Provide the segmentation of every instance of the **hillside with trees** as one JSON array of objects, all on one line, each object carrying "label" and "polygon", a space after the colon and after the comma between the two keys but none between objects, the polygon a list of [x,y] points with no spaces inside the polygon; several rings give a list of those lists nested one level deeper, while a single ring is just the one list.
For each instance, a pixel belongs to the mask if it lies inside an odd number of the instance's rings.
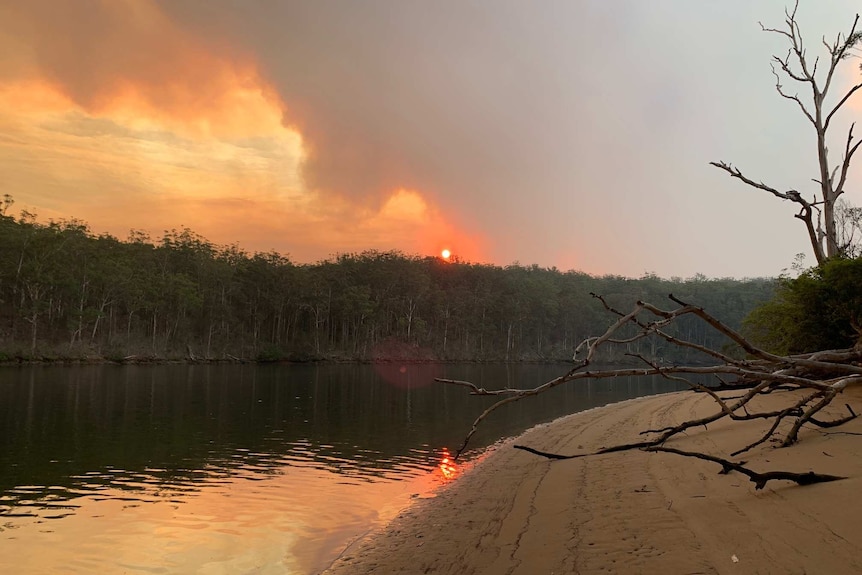
[{"label": "hillside with trees", "polygon": [[[615,276],[594,277],[583,273],[514,264],[506,267],[376,251],[341,255],[313,264],[300,264],[279,253],[249,253],[236,246],[217,246],[189,229],[167,231],[158,241],[134,230],[126,240],[92,232],[84,222],[73,219],[40,223],[34,215],[23,211],[17,218],[8,213],[13,200],[7,196],[0,222],[0,354],[5,361],[68,359],[148,360],[153,359],[232,360],[364,360],[387,359],[440,360],[571,360],[574,346],[607,325],[603,308],[590,294],[599,292],[611,303],[663,298],[670,292],[708,308],[729,325],[738,327],[748,312],[773,296],[775,281],[695,278],[666,280],[650,274],[636,280]],[[679,324],[680,336],[718,348],[725,342],[692,321]],[[648,351],[671,360],[695,360],[688,351],[661,344],[662,349],[639,350],[637,341],[630,352]],[[607,360],[620,360],[625,351],[608,355]]]}]

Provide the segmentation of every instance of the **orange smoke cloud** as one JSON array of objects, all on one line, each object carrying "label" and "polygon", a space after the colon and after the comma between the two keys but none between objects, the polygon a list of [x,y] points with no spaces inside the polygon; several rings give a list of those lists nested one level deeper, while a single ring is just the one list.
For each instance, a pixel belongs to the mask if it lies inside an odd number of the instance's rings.
[{"label": "orange smoke cloud", "polygon": [[414,189],[381,190],[383,199],[371,205],[350,195],[310,191],[300,175],[309,150],[300,133],[284,124],[285,104],[257,68],[256,59],[231,46],[189,32],[169,19],[153,0],[92,0],[82,3],[30,0],[0,8],[0,20],[10,23],[0,31],[0,48],[14,51],[11,58],[0,59],[0,127],[6,138],[0,142],[0,169],[4,170],[7,187],[21,206],[53,219],[74,216],[89,222],[94,230],[124,237],[130,228],[149,230],[157,238],[162,230],[187,226],[219,244],[237,242],[248,250],[277,250],[303,260],[320,259],[336,253],[376,249],[435,255],[445,246],[462,259],[476,261],[484,255],[482,241],[428,195]]},{"label": "orange smoke cloud", "polygon": [[479,234],[466,232],[459,228],[452,215],[448,215],[428,198],[415,190],[400,189],[393,192],[384,203],[378,214],[369,219],[367,227],[376,228],[382,231],[400,229],[404,236],[402,245],[409,246],[409,251],[429,255],[439,255],[443,247],[451,250],[454,255],[463,260],[476,261],[480,260],[484,254],[483,242]]},{"label": "orange smoke cloud", "polygon": [[[34,204],[37,211],[52,218],[73,215],[89,220],[96,228],[114,233],[132,217],[131,227],[176,227],[198,223],[201,215],[183,211],[190,199],[292,195],[301,193],[300,165],[304,155],[301,135],[283,124],[284,104],[258,71],[254,58],[187,31],[169,19],[152,0],[93,0],[78,3],[35,0],[0,7],[0,19],[9,24],[0,30],[0,48],[11,50],[9,58],[0,59],[0,125],[8,136],[0,145],[0,165],[13,166],[7,181],[20,205]],[[164,212],[166,217],[145,218]]]},{"label": "orange smoke cloud", "polygon": [[31,0],[5,8],[5,15],[11,25],[5,26],[0,46],[18,47],[15,57],[0,66],[0,79],[33,80],[35,76],[49,83],[87,113],[114,118],[131,127],[149,129],[155,126],[192,136],[245,137],[274,134],[281,129],[283,106],[275,91],[261,77],[252,57],[237,54],[236,46],[230,50],[186,31],[173,22],[151,0],[106,0],[84,3]]},{"label": "orange smoke cloud", "polygon": [[349,200],[328,196],[310,195],[295,210],[274,199],[259,198],[240,201],[202,201],[186,212],[198,215],[199,220],[192,227],[207,237],[229,236],[248,248],[265,251],[275,249],[303,261],[319,260],[333,255],[370,249],[385,250],[398,249],[410,254],[438,255],[443,244],[449,247],[457,257],[467,261],[482,261],[485,256],[485,242],[481,235],[464,231],[454,217],[449,217],[429,199],[417,191],[400,189],[391,193],[379,208],[363,207]]}]

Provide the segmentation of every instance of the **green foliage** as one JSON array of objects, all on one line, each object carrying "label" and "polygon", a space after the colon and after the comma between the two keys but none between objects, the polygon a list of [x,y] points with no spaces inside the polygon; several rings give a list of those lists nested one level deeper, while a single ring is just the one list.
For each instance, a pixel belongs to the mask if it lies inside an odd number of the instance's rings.
[{"label": "green foliage", "polygon": [[[311,361],[323,359],[370,359],[394,341],[417,357],[462,360],[571,359],[574,347],[587,337],[604,332],[611,319],[589,292],[604,294],[612,305],[628,310],[638,298],[661,304],[669,293],[701,306],[736,328],[748,311],[772,296],[774,281],[694,278],[666,280],[650,274],[638,280],[616,276],[593,277],[583,273],[517,265],[503,267],[376,251],[347,254],[313,264],[297,264],[279,253],[247,253],[236,246],[217,246],[188,229],[167,232],[154,243],[144,233],[132,231],[127,241],[93,233],[80,220],[40,223],[32,213],[17,218],[0,212],[0,334],[0,349],[29,357],[185,358],[189,356],[214,359],[255,358],[265,361]],[[620,347],[614,361],[626,353],[642,353],[667,360],[688,361],[690,352],[654,339]],[[721,346],[724,340],[697,322],[683,320],[673,333],[702,345]]]},{"label": "green foliage", "polygon": [[795,279],[784,279],[780,282],[774,298],[753,310],[744,322],[744,330],[754,343],[776,353],[789,354],[852,347],[858,342],[862,331],[862,258],[829,260],[821,266],[808,270]]}]

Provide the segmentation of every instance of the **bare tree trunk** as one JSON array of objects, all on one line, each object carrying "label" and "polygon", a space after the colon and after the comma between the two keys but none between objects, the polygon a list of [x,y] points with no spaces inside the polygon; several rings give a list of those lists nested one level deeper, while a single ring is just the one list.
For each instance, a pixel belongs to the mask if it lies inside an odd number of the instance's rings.
[{"label": "bare tree trunk", "polygon": [[[862,82],[856,83],[840,96],[835,104],[824,107],[838,64],[852,54],[852,50],[862,39],[862,34],[856,29],[860,18],[857,14],[848,35],[838,34],[831,44],[824,37],[823,42],[829,56],[825,77],[817,75],[818,59],[811,63],[807,54],[796,18],[798,0],[792,11],[785,11],[785,29],[762,28],[763,30],[785,37],[790,46],[785,57],[773,56],[773,73],[776,79],[776,89],[780,96],[796,104],[815,131],[818,166],[818,177],[813,180],[819,184],[819,197],[809,202],[796,190],[781,191],[745,176],[736,168],[727,162],[710,162],[750,186],[767,192],[783,200],[788,200],[799,205],[801,210],[794,216],[803,221],[818,265],[823,264],[827,259],[842,255],[835,219],[835,203],[843,193],[852,158],[862,141],[854,141],[853,131],[855,123],[849,128],[841,160],[832,166],[828,157],[827,134],[832,119],[841,108],[862,86]],[[782,78],[801,84],[803,88],[811,91],[810,101],[806,102],[799,95],[786,90],[782,83]]]},{"label": "bare tree trunk", "polygon": [[209,360],[211,357],[211,348],[212,338],[214,329],[214,325],[211,321],[209,324],[208,332],[206,349],[205,356]]},{"label": "bare tree trunk", "polygon": [[37,331],[38,313],[34,311],[28,319],[29,323],[31,323],[31,349],[30,347],[31,355],[35,353],[37,342]]}]

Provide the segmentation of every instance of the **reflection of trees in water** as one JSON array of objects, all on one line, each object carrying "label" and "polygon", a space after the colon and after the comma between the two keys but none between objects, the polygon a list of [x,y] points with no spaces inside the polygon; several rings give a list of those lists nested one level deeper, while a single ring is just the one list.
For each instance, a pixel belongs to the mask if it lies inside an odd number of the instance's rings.
[{"label": "reflection of trees in water", "polygon": [[[485,387],[536,385],[560,373],[561,365],[458,365],[382,364],[378,365],[266,366],[99,366],[65,367],[38,366],[0,371],[0,489],[7,501],[38,497],[40,488],[63,487],[74,491],[109,485],[146,495],[171,488],[179,495],[203,481],[238,475],[254,479],[282,471],[287,466],[307,466],[335,472],[358,480],[373,481],[425,472],[437,465],[440,449],[460,443],[466,427],[490,402],[433,382],[439,376],[469,379]],[[611,401],[672,389],[666,382],[633,380],[616,382],[591,382],[565,387],[502,411],[488,422],[476,444],[481,447],[539,422]],[[15,496],[15,486],[34,486],[30,491]],[[63,498],[56,488],[50,496]]]}]

